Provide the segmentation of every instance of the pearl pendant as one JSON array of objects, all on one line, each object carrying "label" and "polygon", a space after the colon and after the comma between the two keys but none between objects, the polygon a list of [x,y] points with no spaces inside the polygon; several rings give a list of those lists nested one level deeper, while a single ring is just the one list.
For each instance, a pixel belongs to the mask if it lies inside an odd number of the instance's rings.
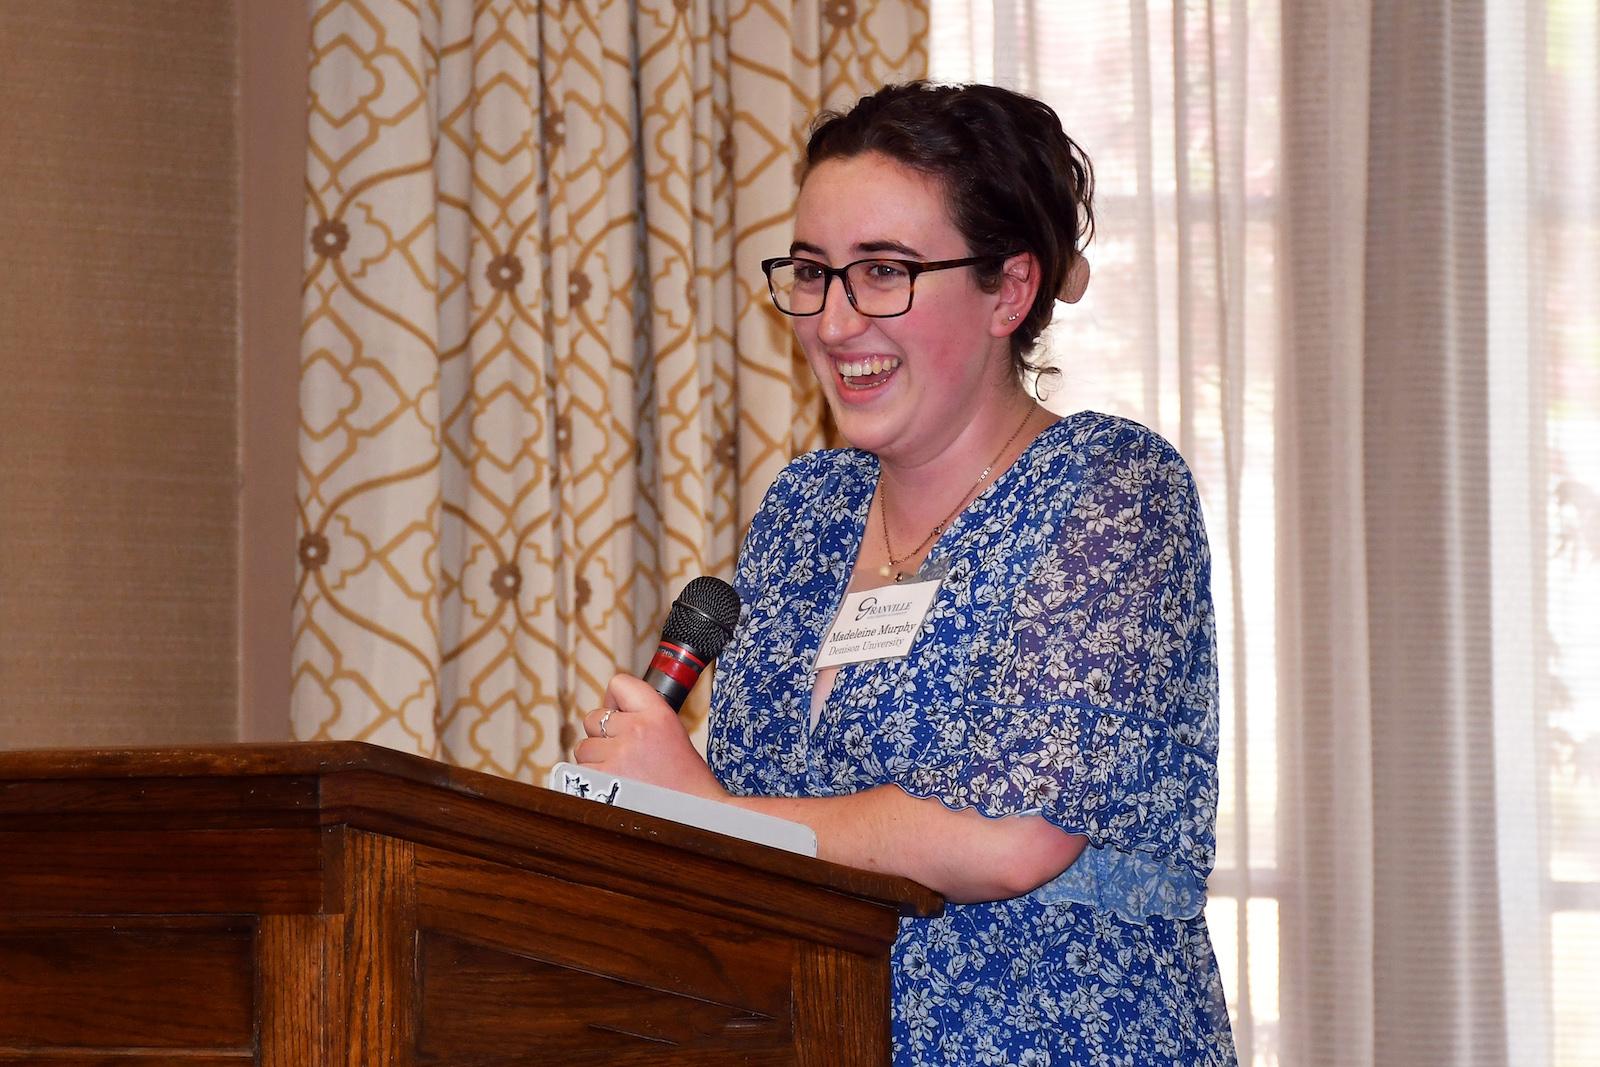
[{"label": "pearl pendant", "polygon": [[890,578],[892,574],[891,568],[887,563],[879,568],[879,575],[885,578]]}]

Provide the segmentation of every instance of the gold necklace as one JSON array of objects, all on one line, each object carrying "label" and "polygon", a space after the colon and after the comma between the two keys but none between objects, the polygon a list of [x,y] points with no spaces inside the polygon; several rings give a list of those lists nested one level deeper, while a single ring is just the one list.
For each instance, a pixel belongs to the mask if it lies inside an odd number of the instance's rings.
[{"label": "gold necklace", "polygon": [[1001,458],[1016,440],[1031,419],[1036,409],[1031,405],[1023,420],[979,476],[974,484],[945,518],[933,528],[919,544],[907,554],[896,558],[891,547],[888,527],[886,494],[880,497],[880,512],[884,542],[888,563],[879,568],[880,575],[899,583],[906,575],[896,570],[900,564],[916,556],[938,536],[976,494]]}]

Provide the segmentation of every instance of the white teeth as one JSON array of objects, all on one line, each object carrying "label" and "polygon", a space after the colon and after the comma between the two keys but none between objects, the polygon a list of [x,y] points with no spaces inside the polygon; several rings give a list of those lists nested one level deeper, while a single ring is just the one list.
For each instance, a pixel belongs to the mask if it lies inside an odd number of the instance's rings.
[{"label": "white teeth", "polygon": [[871,358],[838,364],[839,373],[846,378],[858,377],[870,374],[877,374],[887,371],[892,371],[900,365],[901,359],[894,357],[871,357]]}]

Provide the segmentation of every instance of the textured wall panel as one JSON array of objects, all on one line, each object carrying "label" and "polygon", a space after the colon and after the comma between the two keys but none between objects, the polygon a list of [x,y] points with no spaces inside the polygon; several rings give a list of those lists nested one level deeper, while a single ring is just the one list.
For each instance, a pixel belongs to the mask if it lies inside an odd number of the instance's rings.
[{"label": "textured wall panel", "polygon": [[0,746],[226,740],[236,735],[237,521],[235,18],[233,4],[159,1],[0,2],[0,322]]}]

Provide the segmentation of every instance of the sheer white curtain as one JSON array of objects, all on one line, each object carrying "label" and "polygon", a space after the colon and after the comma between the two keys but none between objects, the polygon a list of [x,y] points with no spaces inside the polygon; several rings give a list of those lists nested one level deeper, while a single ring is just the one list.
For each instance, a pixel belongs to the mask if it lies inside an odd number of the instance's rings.
[{"label": "sheer white curtain", "polygon": [[931,74],[942,80],[994,80],[1046,98],[1095,160],[1103,198],[1089,299],[1063,312],[1050,340],[1064,379],[1048,401],[1060,411],[1092,406],[1140,418],[1175,440],[1198,473],[1213,542],[1224,678],[1223,801],[1209,921],[1225,973],[1243,1064],[1600,1064],[1600,704],[1600,152],[1600,31],[1595,0],[1302,0],[1281,10],[1275,0],[932,0]]},{"label": "sheer white curtain", "polygon": [[1593,0],[1487,0],[1487,202],[1489,369],[1499,875],[1511,1060],[1514,1064],[1600,1065],[1600,758],[1600,445],[1600,4]]},{"label": "sheer white curtain", "polygon": [[1600,405],[1596,305],[1596,25],[1594,0],[1488,0],[1484,3],[1306,1],[1284,9],[1281,306],[1286,325],[1279,393],[1280,509],[1280,574],[1285,580],[1281,689],[1283,869],[1283,1062],[1600,1065],[1600,772],[1600,634],[1593,621],[1600,585],[1593,533],[1600,468]]}]

